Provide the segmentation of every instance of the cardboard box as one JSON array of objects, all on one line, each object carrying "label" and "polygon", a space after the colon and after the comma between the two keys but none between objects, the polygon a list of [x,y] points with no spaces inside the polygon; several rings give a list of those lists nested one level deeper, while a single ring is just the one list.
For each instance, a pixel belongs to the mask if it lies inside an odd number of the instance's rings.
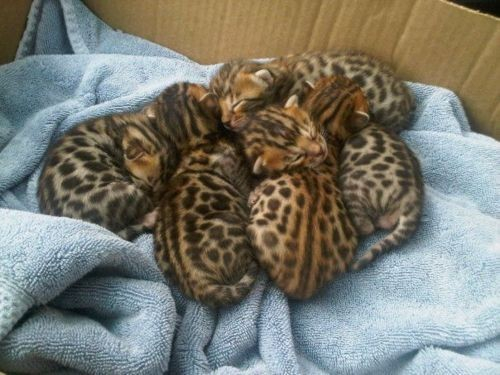
[{"label": "cardboard box", "polygon": [[[222,62],[234,58],[268,57],[311,50],[323,50],[335,48],[361,49],[392,64],[398,75],[405,79],[450,88],[461,98],[475,130],[500,139],[500,19],[473,11],[443,0],[203,0],[84,0],[90,9],[112,27],[137,35],[178,51],[201,63]],[[28,0],[17,1],[11,0],[3,3],[0,15],[14,26],[3,24],[0,30],[0,41],[8,40],[2,56],[2,62],[15,54],[15,40],[19,40],[27,11]]]}]

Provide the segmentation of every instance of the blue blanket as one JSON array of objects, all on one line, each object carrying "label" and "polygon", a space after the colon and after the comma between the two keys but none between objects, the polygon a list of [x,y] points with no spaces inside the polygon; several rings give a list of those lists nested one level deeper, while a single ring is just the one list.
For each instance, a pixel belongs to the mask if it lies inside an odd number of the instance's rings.
[{"label": "blue blanket", "polygon": [[[35,194],[42,161],[49,144],[71,127],[84,120],[108,114],[138,109],[171,83],[184,80],[206,84],[218,66],[201,66],[177,53],[138,38],[110,29],[76,0],[34,0],[16,61],[0,68],[0,371],[15,372],[159,374],[165,372],[184,374],[283,374],[362,373],[401,374],[500,374],[500,144],[492,139],[472,132],[457,96],[445,89],[411,83],[418,104],[411,129],[401,134],[422,161],[426,192],[422,224],[412,240],[387,255],[362,272],[344,275],[331,283],[312,299],[304,302],[289,301],[262,274],[249,296],[239,305],[214,311],[183,297],[176,288],[164,279],[154,263],[152,235],[142,235],[131,244],[99,226],[72,219],[40,215]],[[361,242],[361,253],[383,235],[379,233]]]}]

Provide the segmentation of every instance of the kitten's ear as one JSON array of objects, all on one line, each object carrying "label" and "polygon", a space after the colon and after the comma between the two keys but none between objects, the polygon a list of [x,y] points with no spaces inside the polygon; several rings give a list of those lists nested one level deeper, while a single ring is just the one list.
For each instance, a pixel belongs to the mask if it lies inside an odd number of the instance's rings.
[{"label": "kitten's ear", "polygon": [[213,93],[209,92],[207,92],[199,98],[199,102],[201,106],[205,112],[206,113],[216,118],[219,118],[221,114],[220,113],[220,107],[219,105],[217,96]]},{"label": "kitten's ear", "polygon": [[361,90],[358,90],[358,92],[354,94],[354,111],[349,118],[349,123],[353,131],[358,131],[362,129],[368,125],[370,119],[369,112],[369,105],[367,100],[365,96]]},{"label": "kitten's ear", "polygon": [[140,112],[144,114],[148,117],[148,118],[152,120],[156,119],[156,115],[155,106],[151,104],[143,108],[144,109]]},{"label": "kitten's ear", "polygon": [[253,166],[252,170],[253,174],[259,175],[258,174],[262,173],[263,169],[263,167],[266,165],[262,156],[259,156],[256,160]]},{"label": "kitten's ear", "polygon": [[134,128],[129,127],[125,129],[122,137],[122,149],[124,153],[125,159],[130,160],[136,160],[142,157],[146,154],[148,154],[147,146],[146,146],[141,138],[141,134]]},{"label": "kitten's ear", "polygon": [[285,104],[284,108],[287,109],[291,108],[292,107],[298,107],[298,96],[295,94],[290,97]]},{"label": "kitten's ear", "polygon": [[367,126],[369,122],[370,118],[369,114],[365,112],[361,111],[354,111],[352,115],[350,116],[349,120],[349,124],[352,129],[352,130],[356,132],[361,130]]},{"label": "kitten's ear", "polygon": [[302,91],[303,95],[307,98],[310,94],[310,93],[314,91],[315,87],[315,84],[311,81],[308,80],[303,83]]},{"label": "kitten's ear", "polygon": [[274,81],[274,79],[271,73],[268,69],[262,69],[256,72],[251,76],[253,81],[263,87],[268,87],[272,85]]}]

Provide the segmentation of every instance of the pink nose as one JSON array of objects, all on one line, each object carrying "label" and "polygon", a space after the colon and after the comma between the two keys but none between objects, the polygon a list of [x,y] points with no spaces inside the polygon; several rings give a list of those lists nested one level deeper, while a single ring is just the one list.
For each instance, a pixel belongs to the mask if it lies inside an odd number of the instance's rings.
[{"label": "pink nose", "polygon": [[312,157],[316,157],[321,156],[324,152],[320,144],[315,143],[310,146],[310,147],[307,151],[307,155]]}]

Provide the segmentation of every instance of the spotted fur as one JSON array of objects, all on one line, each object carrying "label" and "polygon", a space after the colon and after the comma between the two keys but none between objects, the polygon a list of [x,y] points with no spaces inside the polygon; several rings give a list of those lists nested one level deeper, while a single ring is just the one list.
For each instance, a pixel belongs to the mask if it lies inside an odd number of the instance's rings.
[{"label": "spotted fur", "polygon": [[245,230],[248,214],[246,203],[250,187],[249,172],[245,162],[233,145],[223,140],[200,143],[184,153],[179,168],[169,183],[169,187],[160,204],[159,217],[155,230],[156,258],[161,268],[172,277],[186,295],[213,307],[232,304],[241,300],[249,291],[255,280],[258,270]]},{"label": "spotted fur", "polygon": [[[101,225],[126,239],[130,239],[140,233],[153,228],[155,217],[152,195],[153,187],[167,180],[174,169],[176,158],[175,146],[159,135],[156,131],[155,120],[143,114],[122,114],[85,122],[73,128],[52,146],[46,158],[39,181],[38,196],[41,212],[52,215],[63,216],[80,219]],[[145,175],[138,173],[137,163],[145,163],[149,172]]]},{"label": "spotted fur", "polygon": [[362,89],[368,100],[372,118],[382,125],[395,131],[399,131],[408,126],[409,117],[414,105],[412,95],[404,82],[396,78],[393,71],[388,65],[361,52],[318,52],[287,56],[264,63],[247,62],[241,61],[225,64],[213,78],[210,84],[210,89],[218,96],[223,115],[223,120],[230,127],[237,126],[238,119],[246,112],[255,110],[276,102],[280,103],[296,93],[301,101],[304,97],[304,90],[307,81],[316,81],[323,77],[335,75],[344,75],[354,80]]},{"label": "spotted fur", "polygon": [[355,231],[347,215],[339,190],[336,185],[337,162],[330,151],[325,162],[315,168],[299,170],[266,179],[252,192],[250,203],[252,207],[249,224],[247,231],[260,264],[279,288],[291,297],[302,299],[311,297],[325,284],[340,273],[345,272],[354,255],[357,244]]},{"label": "spotted fur", "polygon": [[360,235],[369,235],[377,228],[391,230],[390,234],[373,246],[358,260],[352,266],[352,270],[359,270],[367,266],[379,255],[401,244],[409,238],[417,228],[421,214],[421,210],[423,195],[423,186],[419,162],[413,153],[398,136],[372,123],[371,125],[348,140],[341,153],[341,161],[340,184],[344,199],[351,218]]}]

